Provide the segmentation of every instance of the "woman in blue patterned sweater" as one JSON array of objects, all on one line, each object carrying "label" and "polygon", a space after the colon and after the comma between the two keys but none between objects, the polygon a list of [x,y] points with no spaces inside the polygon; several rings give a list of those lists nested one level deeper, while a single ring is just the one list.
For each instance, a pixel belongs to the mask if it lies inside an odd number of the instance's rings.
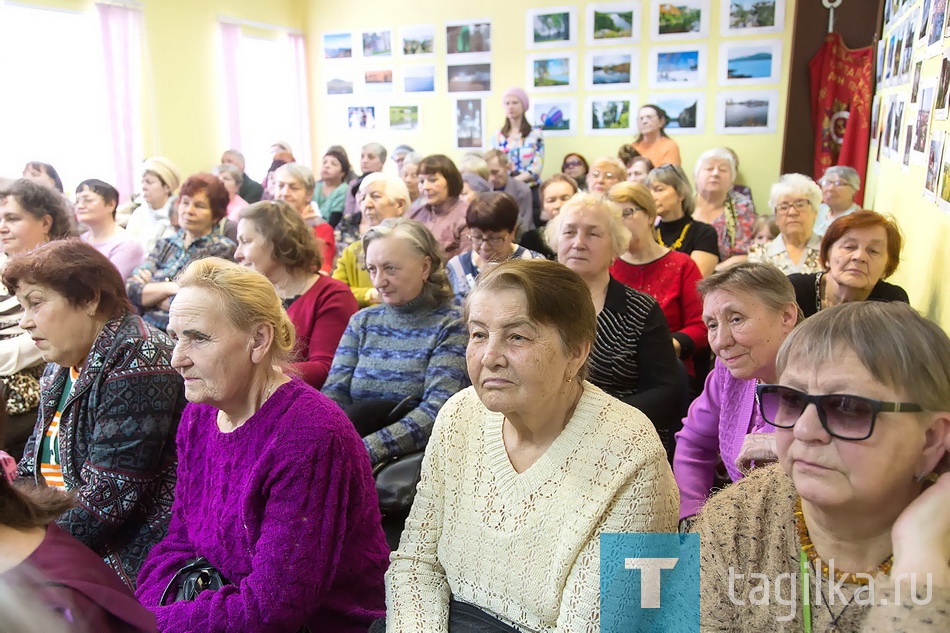
[{"label": "woman in blue patterned sweater", "polygon": [[[388,220],[368,231],[363,238],[366,267],[383,303],[357,312],[351,319],[337,349],[323,392],[344,409],[363,438],[373,464],[424,448],[430,435],[436,414],[447,399],[468,385],[465,363],[466,332],[459,310],[453,304],[453,293],[447,279],[441,248],[430,230],[417,221],[400,218]],[[401,415],[391,415],[395,405],[406,400]]]}]

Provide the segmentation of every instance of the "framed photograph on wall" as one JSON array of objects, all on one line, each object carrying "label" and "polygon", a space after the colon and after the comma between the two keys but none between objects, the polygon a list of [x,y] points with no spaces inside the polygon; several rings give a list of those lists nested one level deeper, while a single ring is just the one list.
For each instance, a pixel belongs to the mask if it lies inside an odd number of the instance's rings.
[{"label": "framed photograph on wall", "polygon": [[588,96],[586,100],[585,125],[585,133],[595,135],[621,135],[628,136],[632,134],[631,119],[631,107],[636,105],[635,95],[627,94],[611,96]]},{"label": "framed photograph on wall", "polygon": [[361,106],[350,106],[346,107],[347,123],[346,127],[351,130],[358,130],[362,129],[369,130],[373,130],[377,128],[376,119],[376,106],[367,105]]},{"label": "framed photograph on wall", "polygon": [[446,54],[451,55],[460,55],[474,53],[490,53],[492,49],[491,38],[491,22],[489,18],[484,19],[449,22],[445,27],[446,39]]},{"label": "framed photograph on wall", "polygon": [[782,32],[784,27],[785,5],[785,0],[720,0],[721,30],[723,36],[751,35]]},{"label": "framed photograph on wall", "polygon": [[589,90],[614,89],[636,89],[638,82],[639,56],[637,48],[620,48],[618,49],[596,49],[587,52],[585,67],[586,86]]},{"label": "framed photograph on wall", "polygon": [[532,98],[530,111],[528,116],[531,125],[540,125],[543,129],[545,136],[570,136],[577,133],[577,122],[576,99],[572,98],[559,99],[555,98]]},{"label": "framed photograph on wall", "polygon": [[572,53],[557,53],[545,54],[539,53],[526,56],[526,89],[530,92],[570,91],[577,89],[577,74],[576,55]]},{"label": "framed photograph on wall", "polygon": [[447,92],[491,92],[491,63],[472,63],[447,66]]},{"label": "framed photograph on wall", "polygon": [[777,129],[779,91],[774,90],[768,91],[726,91],[717,93],[716,132],[720,134],[752,134],[775,133]]},{"label": "framed photograph on wall", "polygon": [[477,150],[485,148],[487,144],[485,132],[485,123],[482,98],[470,96],[455,99],[455,129],[454,136],[456,149],[462,149]]},{"label": "framed photograph on wall", "polygon": [[362,43],[363,57],[367,58],[392,56],[392,30],[379,30],[377,31],[364,31],[362,34]]},{"label": "framed photograph on wall", "polygon": [[348,59],[353,57],[353,33],[331,33],[323,35],[324,59]]},{"label": "framed photograph on wall", "polygon": [[656,40],[675,39],[706,39],[709,35],[709,26],[711,13],[710,6],[710,0],[677,0],[673,2],[666,0],[651,0],[650,13],[651,22],[650,31],[651,38]]},{"label": "framed photograph on wall", "polygon": [[405,93],[424,92],[435,92],[435,65],[408,65],[402,67],[403,83],[403,89]]},{"label": "framed photograph on wall", "polygon": [[562,6],[560,7],[549,7],[534,9],[528,9],[526,13],[526,49],[573,47],[577,42],[578,18],[576,6]]},{"label": "framed photograph on wall", "polygon": [[588,46],[617,46],[636,43],[639,39],[641,31],[642,3],[638,2],[614,2],[599,4],[588,4],[586,10],[586,42]]},{"label": "framed photograph on wall", "polygon": [[707,78],[707,48],[705,44],[697,45],[681,45],[657,47],[651,47],[648,71],[648,85],[654,89],[705,87]]},{"label": "framed photograph on wall", "polygon": [[356,74],[352,66],[348,63],[330,65],[326,70],[327,77],[326,86],[326,93],[328,96],[339,95],[353,95],[356,82]]},{"label": "framed photograph on wall", "polygon": [[392,131],[397,132],[418,132],[420,128],[420,106],[417,104],[404,104],[402,105],[390,105],[388,109],[389,111],[389,126]]},{"label": "framed photograph on wall", "polygon": [[416,58],[424,58],[428,56],[433,56],[435,52],[435,27],[432,25],[417,25],[415,26],[403,27],[400,32],[400,48],[404,56],[412,56]]},{"label": "framed photograph on wall", "polygon": [[748,40],[725,42],[721,44],[719,58],[719,83],[723,86],[778,83],[780,79],[782,40]]},{"label": "framed photograph on wall", "polygon": [[660,106],[667,113],[668,121],[665,129],[676,135],[689,134],[701,134],[705,132],[705,114],[706,97],[705,93],[697,93],[677,92],[650,95],[648,102]]},{"label": "framed photograph on wall", "polygon": [[366,92],[371,93],[391,93],[393,90],[393,68],[364,70],[364,84]]}]

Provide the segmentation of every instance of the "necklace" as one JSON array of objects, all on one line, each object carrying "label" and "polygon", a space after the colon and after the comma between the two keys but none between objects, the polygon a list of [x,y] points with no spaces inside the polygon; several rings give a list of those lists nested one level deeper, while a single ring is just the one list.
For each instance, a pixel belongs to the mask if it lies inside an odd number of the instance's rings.
[{"label": "necklace", "polygon": [[821,311],[823,306],[822,304],[821,289],[821,281],[823,272],[818,272],[816,276],[815,284],[816,306],[816,311]]},{"label": "necklace", "polygon": [[[676,251],[681,247],[688,231],[691,226],[691,222],[687,222],[677,240],[668,247]],[[668,246],[664,242],[662,238],[659,226],[655,227],[655,235],[658,242],[661,246]]]},{"label": "necklace", "polygon": [[[262,391],[263,395],[259,403],[254,411],[255,414],[270,397],[276,389],[275,383],[273,380],[269,380],[264,390]],[[238,427],[233,424],[229,415],[223,410],[219,409],[217,415],[217,420],[219,428],[225,425],[231,427],[231,431]]]},{"label": "necklace", "polygon": [[[802,552],[807,555],[809,561],[815,565],[816,570],[820,569],[822,574],[827,575],[831,574],[830,568],[818,555],[810,538],[803,514],[801,497],[798,497],[796,502],[795,519]],[[872,574],[866,573],[849,573],[834,569],[834,580],[852,584],[867,585]],[[893,562],[893,556],[888,556],[872,573],[882,573],[886,575],[890,573]]]}]

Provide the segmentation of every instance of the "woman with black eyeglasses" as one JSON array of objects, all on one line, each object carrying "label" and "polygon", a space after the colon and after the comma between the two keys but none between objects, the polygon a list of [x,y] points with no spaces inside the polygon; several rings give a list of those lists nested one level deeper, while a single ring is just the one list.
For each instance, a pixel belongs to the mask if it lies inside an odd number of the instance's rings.
[{"label": "woman with black eyeglasses", "polygon": [[820,259],[821,236],[814,231],[818,207],[821,202],[822,193],[820,187],[810,178],[801,174],[785,174],[771,188],[769,203],[780,231],[780,235],[764,246],[756,246],[750,249],[748,261],[770,263],[781,269],[785,274],[802,273],[816,273],[822,270]]},{"label": "woman with black eyeglasses", "polygon": [[474,286],[480,272],[489,265],[512,259],[532,259],[545,258],[542,254],[528,249],[514,242],[518,220],[519,208],[517,202],[508,194],[501,192],[478,193],[468,208],[466,218],[466,230],[472,245],[472,249],[454,257],[447,263],[446,268],[457,302],[461,303]]},{"label": "woman with black eyeglasses", "polygon": [[706,278],[697,285],[703,298],[702,319],[708,331],[708,343],[717,359],[713,369],[706,378],[704,390],[690,406],[681,431],[677,433],[673,470],[680,492],[680,520],[688,522],[702,507],[713,488],[720,458],[730,481],[739,481],[748,466],[774,459],[771,430],[762,419],[756,404],[755,387],[758,382],[775,382],[775,360],[779,347],[801,318],[791,283],[776,267],[762,264],[742,263]]},{"label": "woman with black eyeglasses", "polygon": [[[950,337],[904,303],[856,302],[830,308],[805,321],[784,342],[777,357],[775,379],[758,386],[759,409],[766,423],[773,425],[778,464],[760,469],[712,498],[693,524],[701,539],[701,625],[704,630],[950,631],[950,477],[944,476],[950,443]],[[767,581],[776,593],[768,601],[757,600]]]}]

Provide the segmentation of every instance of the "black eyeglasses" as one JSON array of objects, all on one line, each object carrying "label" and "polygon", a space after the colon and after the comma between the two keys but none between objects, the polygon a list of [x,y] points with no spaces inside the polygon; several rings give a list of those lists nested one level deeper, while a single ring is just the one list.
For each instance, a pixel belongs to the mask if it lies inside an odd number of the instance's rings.
[{"label": "black eyeglasses", "polygon": [[845,440],[864,440],[870,437],[873,431],[877,414],[883,412],[924,412],[924,408],[915,403],[893,402],[885,402],[847,394],[810,395],[792,388],[773,384],[759,384],[756,388],[760,411],[765,421],[771,425],[780,428],[793,428],[809,404],[815,405],[823,428],[833,437]]}]

